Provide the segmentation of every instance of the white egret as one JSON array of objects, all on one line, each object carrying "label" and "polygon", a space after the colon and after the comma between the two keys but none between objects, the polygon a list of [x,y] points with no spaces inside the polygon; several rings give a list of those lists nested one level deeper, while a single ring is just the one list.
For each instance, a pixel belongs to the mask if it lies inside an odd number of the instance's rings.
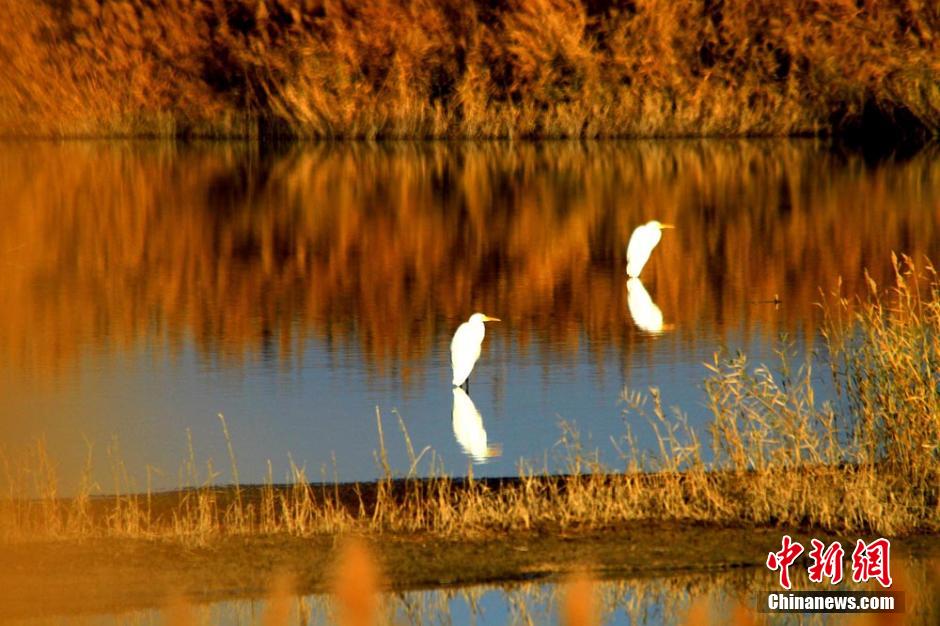
[{"label": "white egret", "polygon": [[650,334],[660,334],[667,328],[663,321],[663,315],[659,307],[655,304],[639,278],[629,278],[627,282],[628,299],[627,303],[630,314],[637,327]]},{"label": "white egret", "polygon": [[461,386],[468,378],[481,353],[481,347],[485,332],[484,322],[491,321],[502,321],[497,318],[488,316],[478,312],[472,315],[467,322],[460,325],[455,333],[451,343],[451,356],[453,372],[453,386]]},{"label": "white egret", "polygon": [[669,224],[663,224],[656,220],[652,220],[636,228],[632,234],[627,247],[627,266],[626,271],[629,277],[633,278],[638,277],[654,249],[661,239],[663,229],[675,227]]},{"label": "white egret", "polygon": [[487,434],[484,428],[482,417],[469,395],[460,387],[453,387],[453,403],[452,422],[455,438],[465,453],[475,461],[481,463],[490,458],[501,455],[503,449],[498,445],[488,445]]}]

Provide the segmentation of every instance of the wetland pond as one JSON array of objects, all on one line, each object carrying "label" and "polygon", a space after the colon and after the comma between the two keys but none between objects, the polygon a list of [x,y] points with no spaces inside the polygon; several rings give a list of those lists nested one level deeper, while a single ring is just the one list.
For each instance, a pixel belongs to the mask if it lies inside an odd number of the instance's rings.
[{"label": "wetland pond", "polygon": [[[42,441],[61,479],[60,494],[73,493],[92,447],[91,478],[101,491],[177,488],[188,452],[187,430],[198,462],[213,461],[219,483],[231,482],[218,413],[226,415],[242,483],[257,482],[286,479],[290,458],[314,480],[364,481],[378,477],[376,410],[382,411],[391,467],[405,473],[410,463],[397,424],[399,416],[413,443],[452,475],[513,476],[522,460],[539,470],[564,471],[563,422],[579,433],[582,447],[616,470],[628,422],[641,450],[653,447],[653,435],[644,421],[624,414],[623,389],[660,388],[665,406],[678,406],[700,430],[708,419],[702,382],[714,351],[745,352],[754,364],[773,361],[782,336],[798,362],[819,347],[820,292],[864,293],[866,271],[883,286],[892,280],[891,252],[940,259],[940,162],[933,151],[876,161],[815,141],[705,141],[632,142],[301,144],[113,142],[20,142],[0,144],[0,432],[7,451]],[[494,315],[467,396],[451,388],[449,342],[455,328],[476,310]],[[650,219],[673,223],[638,281],[625,281],[625,247],[632,229]],[[819,373],[817,402],[827,400],[832,384]],[[121,485],[114,483],[114,458],[123,462]]]},{"label": "wetland pond", "polygon": [[[940,161],[935,150],[876,160],[817,141],[707,141],[624,142],[304,144],[113,142],[16,142],[0,144],[0,451],[13,457],[39,443],[58,480],[54,495],[176,489],[194,484],[193,466],[219,485],[234,482],[219,414],[225,415],[241,484],[287,480],[292,462],[312,480],[371,481],[382,475],[375,413],[381,413],[391,468],[404,474],[411,464],[399,422],[422,457],[414,471],[495,477],[517,475],[522,465],[564,473],[575,431],[582,450],[613,470],[623,467],[628,428],[639,451],[655,449],[654,432],[624,401],[624,390],[659,389],[666,407],[679,407],[695,430],[703,433],[710,418],[702,382],[715,351],[747,354],[752,364],[773,363],[781,345],[798,365],[822,349],[820,301],[825,293],[865,294],[866,273],[881,286],[893,282],[892,251],[922,260],[940,258]],[[275,623],[262,586],[239,579],[192,606],[164,609],[151,581],[127,576],[160,573],[165,582],[197,573],[177,569],[203,558],[194,549],[159,566],[124,567],[119,544],[101,550],[101,564],[139,597],[90,578],[60,551],[83,546],[47,545],[50,579],[85,584],[90,592],[73,599],[2,567],[11,589],[19,579],[39,600],[12,590],[5,616],[29,623]],[[767,570],[725,554],[726,563],[649,572],[606,572],[594,596],[605,624],[683,624],[690,598],[711,597],[713,610],[728,611],[735,597],[774,587]],[[547,555],[531,554],[538,572],[530,581],[385,593],[382,603],[392,623],[522,624],[555,622],[561,589]],[[455,328],[476,310],[502,319],[491,324],[467,394],[451,387],[449,344]],[[632,229],[653,218],[671,224],[638,282],[625,280],[625,248]],[[333,619],[326,596],[307,595],[281,600],[279,623],[319,623]],[[911,589],[926,590],[934,567],[914,550],[906,568]],[[258,564],[234,553],[234,568],[203,567],[203,574],[253,572]],[[814,372],[816,402],[835,400],[831,381]],[[37,576],[36,556],[27,550],[20,571]],[[935,613],[908,613],[906,623],[934,623]],[[816,623],[778,615],[772,623]]]}]

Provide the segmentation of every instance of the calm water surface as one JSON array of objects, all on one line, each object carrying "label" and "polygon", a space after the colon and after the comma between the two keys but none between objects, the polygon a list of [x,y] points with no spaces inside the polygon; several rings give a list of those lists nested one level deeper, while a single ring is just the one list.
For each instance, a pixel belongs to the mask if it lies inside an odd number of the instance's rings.
[{"label": "calm water surface", "polygon": [[[397,420],[405,424],[414,446],[455,474],[516,474],[519,461],[563,470],[560,421],[575,425],[585,446],[614,468],[622,464],[615,445],[630,422],[642,448],[652,445],[651,432],[641,418],[624,415],[623,389],[660,388],[666,405],[680,407],[700,430],[707,422],[702,367],[717,349],[746,352],[754,363],[771,360],[779,337],[786,334],[798,356],[822,347],[818,335],[820,289],[831,291],[840,275],[844,294],[863,290],[865,268],[882,284],[891,278],[890,252],[940,259],[940,161],[934,152],[875,163],[816,142],[671,141],[616,143],[432,143],[305,145],[268,149],[245,145],[86,142],[0,144],[0,439],[11,454],[42,438],[63,479],[62,492],[74,488],[91,444],[95,478],[104,493],[114,488],[111,458],[122,460],[135,487],[176,488],[190,433],[198,462],[212,461],[221,483],[231,479],[218,413],[227,416],[242,482],[262,482],[270,459],[275,481],[285,478],[290,457],[313,479],[367,480],[378,476],[376,410],[381,410],[392,466],[403,473],[410,465]],[[467,396],[450,388],[449,340],[456,327],[478,309],[504,321],[491,324]],[[632,228],[652,218],[672,223],[638,283],[626,282],[624,250]],[[820,374],[819,392],[824,400],[829,384]]]}]

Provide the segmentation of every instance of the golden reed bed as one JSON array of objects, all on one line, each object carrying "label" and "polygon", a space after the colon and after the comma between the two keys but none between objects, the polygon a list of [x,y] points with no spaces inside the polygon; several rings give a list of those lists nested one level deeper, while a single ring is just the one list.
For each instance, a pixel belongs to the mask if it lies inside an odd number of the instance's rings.
[{"label": "golden reed bed", "polygon": [[727,135],[779,135],[862,132],[873,140],[935,137],[940,127],[940,10],[935,3],[906,0],[794,0],[753,2],[748,0],[510,0],[506,2],[418,0],[343,1],[339,0],[171,0],[156,3],[143,0],[8,0],[0,5],[0,134],[71,136],[134,135],[287,135],[305,137],[573,137]]}]

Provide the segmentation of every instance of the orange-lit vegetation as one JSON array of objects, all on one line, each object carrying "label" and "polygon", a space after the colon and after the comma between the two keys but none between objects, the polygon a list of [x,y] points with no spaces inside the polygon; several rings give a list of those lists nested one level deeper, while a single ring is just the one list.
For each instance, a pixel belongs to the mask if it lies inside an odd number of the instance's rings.
[{"label": "orange-lit vegetation", "polygon": [[594,585],[585,572],[578,572],[571,575],[566,585],[565,596],[561,608],[561,624],[565,626],[596,626],[598,622],[595,611]]},{"label": "orange-lit vegetation", "polygon": [[[798,332],[817,326],[819,287],[830,290],[841,275],[845,294],[864,293],[863,267],[881,284],[891,282],[890,242],[904,242],[900,251],[916,258],[939,258],[940,159],[927,150],[906,162],[870,167],[860,156],[841,156],[811,142],[673,142],[657,143],[551,143],[540,145],[399,144],[295,147],[273,156],[250,146],[135,144],[10,144],[0,151],[0,268],[0,362],[50,379],[89,350],[119,352],[144,343],[173,350],[191,339],[203,354],[237,359],[248,353],[298,354],[311,336],[337,347],[356,345],[370,364],[385,371],[397,367],[404,378],[424,375],[419,365],[472,310],[484,309],[504,318],[523,348],[535,338],[557,350],[556,359],[573,353],[585,338],[628,354],[643,349],[627,312],[623,251],[632,228],[654,215],[679,225],[658,248],[643,279],[684,342],[697,340],[692,329],[704,322],[724,331]],[[741,300],[766,300],[779,292],[785,304],[778,310],[766,305],[741,306]]]},{"label": "orange-lit vegetation", "polygon": [[314,137],[490,137],[557,136],[575,137],[818,133],[863,130],[882,139],[898,135],[935,136],[940,128],[940,10],[934,2],[854,0],[755,2],[744,0],[587,0],[484,1],[386,0],[363,2],[335,0],[175,0],[157,3],[144,0],[6,0],[0,14],[0,133],[23,135],[254,135],[272,133]]},{"label": "orange-lit vegetation", "polygon": [[349,626],[369,626],[376,623],[376,615],[378,607],[377,598],[380,576],[375,558],[361,542],[351,541],[338,554],[333,578],[332,591],[338,605],[339,613],[339,623]]}]

